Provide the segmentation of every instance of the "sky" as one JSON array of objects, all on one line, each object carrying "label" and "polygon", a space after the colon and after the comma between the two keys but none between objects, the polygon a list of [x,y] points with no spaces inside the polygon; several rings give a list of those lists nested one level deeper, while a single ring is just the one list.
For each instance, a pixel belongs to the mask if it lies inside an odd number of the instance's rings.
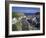
[{"label": "sky", "polygon": [[33,13],[40,12],[40,8],[30,7],[12,7],[12,12],[16,12],[20,13],[18,12],[25,13]]}]

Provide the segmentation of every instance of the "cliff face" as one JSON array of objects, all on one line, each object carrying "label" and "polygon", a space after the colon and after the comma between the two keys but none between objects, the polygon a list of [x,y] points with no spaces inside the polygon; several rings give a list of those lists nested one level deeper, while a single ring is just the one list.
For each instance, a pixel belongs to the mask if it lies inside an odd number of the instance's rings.
[{"label": "cliff face", "polygon": [[[40,27],[40,23],[36,24],[38,22],[38,20],[40,21],[40,17],[39,16],[40,16],[40,12],[37,12],[37,13],[20,13],[19,11],[18,13],[14,13],[12,14],[12,17],[15,17],[17,20],[14,20],[16,23],[12,25],[13,26],[13,29],[15,31],[37,30],[40,29],[39,27]],[[37,18],[33,21],[34,18]],[[16,21],[18,21],[17,23]],[[37,20],[37,19],[39,19]],[[37,21],[36,20],[37,20]],[[36,21],[36,22],[35,21]],[[15,27],[14,27],[15,26]]]}]

